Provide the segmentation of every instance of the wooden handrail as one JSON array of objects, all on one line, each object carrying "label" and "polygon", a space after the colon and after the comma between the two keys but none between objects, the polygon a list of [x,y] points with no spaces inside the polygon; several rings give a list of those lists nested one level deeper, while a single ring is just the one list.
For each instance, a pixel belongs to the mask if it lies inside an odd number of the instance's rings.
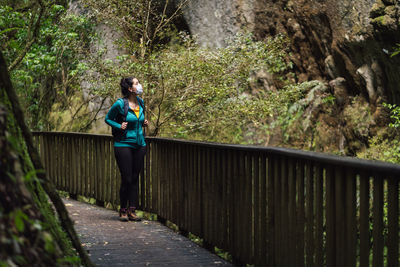
[{"label": "wooden handrail", "polygon": [[[176,143],[177,144],[199,146],[220,149],[230,149],[239,151],[243,151],[267,153],[289,156],[304,160],[310,160],[324,164],[328,164],[340,166],[352,167],[366,171],[391,173],[391,174],[400,176],[400,165],[379,161],[366,160],[352,157],[340,156],[324,153],[285,148],[269,146],[267,147],[263,146],[245,145],[227,144],[199,141],[186,140],[169,138],[146,137],[146,140],[150,140],[162,142]],[[92,134],[68,132],[34,132],[33,135],[49,135],[56,134],[62,136],[89,136],[110,139],[112,140],[112,136],[103,134]]]},{"label": "wooden handrail", "polygon": [[[202,237],[207,244],[229,251],[238,262],[254,264],[258,266],[335,266],[339,265],[354,266],[358,264],[380,266],[384,264],[391,266],[399,266],[399,195],[400,165],[280,148],[221,144],[149,137],[143,172],[140,177],[140,209],[154,213],[178,225],[180,229]],[[59,189],[118,205],[119,173],[113,156],[113,140],[111,136],[73,133],[35,132],[34,136],[46,169]]]}]

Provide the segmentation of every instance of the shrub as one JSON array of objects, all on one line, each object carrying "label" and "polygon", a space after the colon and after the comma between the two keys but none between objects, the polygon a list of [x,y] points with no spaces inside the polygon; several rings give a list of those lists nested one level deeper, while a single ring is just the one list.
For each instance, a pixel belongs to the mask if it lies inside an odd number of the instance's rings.
[{"label": "shrub", "polygon": [[392,121],[388,124],[389,128],[381,131],[375,136],[369,139],[369,148],[364,151],[360,152],[357,156],[363,158],[374,160],[378,160],[385,161],[393,163],[400,164],[400,136],[398,130],[400,127],[400,107],[396,105],[388,104],[383,105],[390,110],[390,117]]}]

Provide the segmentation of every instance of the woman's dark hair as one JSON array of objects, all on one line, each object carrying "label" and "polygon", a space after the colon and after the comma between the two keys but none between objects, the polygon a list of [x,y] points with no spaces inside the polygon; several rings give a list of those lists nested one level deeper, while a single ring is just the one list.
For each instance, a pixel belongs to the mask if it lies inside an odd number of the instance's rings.
[{"label": "woman's dark hair", "polygon": [[129,96],[130,92],[131,91],[127,90],[133,86],[133,79],[132,77],[128,77],[126,78],[122,78],[120,84],[121,88],[121,92],[124,97],[125,97]]}]

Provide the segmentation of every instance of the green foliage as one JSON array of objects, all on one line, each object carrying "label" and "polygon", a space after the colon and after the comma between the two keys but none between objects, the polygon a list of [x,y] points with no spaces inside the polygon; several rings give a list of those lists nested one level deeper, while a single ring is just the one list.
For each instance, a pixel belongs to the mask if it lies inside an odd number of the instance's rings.
[{"label": "green foliage", "polygon": [[[282,35],[278,35],[263,42],[254,40],[253,35],[241,33],[231,40],[226,48],[212,49],[197,46],[196,41],[181,32],[174,43],[153,52],[149,57],[143,59],[133,58],[128,55],[121,56],[119,69],[112,63],[104,64],[109,71],[100,76],[102,87],[101,95],[109,95],[113,99],[119,96],[118,81],[115,77],[128,76],[138,77],[144,85],[145,91],[144,95],[150,127],[148,133],[160,136],[231,143],[258,144],[266,144],[272,134],[282,135],[286,144],[295,138],[305,140],[301,135],[309,131],[317,123],[311,114],[304,115],[304,111],[321,106],[332,106],[336,99],[326,90],[327,86],[315,81],[298,84],[291,82],[291,72],[292,64],[288,59],[288,39]],[[300,120],[303,124],[303,132],[294,135]]]},{"label": "green foliage", "polygon": [[[256,41],[251,34],[241,34],[227,41],[227,47],[216,49],[199,47],[193,39],[184,33],[177,33],[172,22],[178,17],[181,6],[174,12],[164,12],[164,2],[145,0],[134,1],[124,0],[85,0],[85,16],[67,15],[61,2],[46,1],[46,10],[43,16],[38,37],[25,56],[22,62],[11,74],[26,109],[28,121],[33,130],[89,131],[91,124],[98,119],[96,110],[89,109],[88,100],[101,99],[100,112],[109,106],[108,98],[115,99],[120,96],[119,81],[121,77],[132,76],[138,77],[144,85],[147,114],[150,123],[149,134],[161,136],[243,144],[272,144],[332,152],[334,131],[340,119],[344,121],[351,136],[362,141],[354,151],[358,151],[371,135],[372,115],[367,104],[358,99],[344,109],[343,118],[331,118],[329,128],[322,117],[339,116],[335,111],[336,99],[323,84],[314,81],[296,84],[288,49],[290,42],[286,36],[278,35],[263,41]],[[5,1],[0,10],[0,37],[9,63],[13,62],[20,54],[32,34],[32,26],[38,15],[38,7],[34,1]],[[94,33],[96,24],[108,25],[122,36],[115,40],[126,54],[106,59],[107,52],[104,46]],[[87,85],[84,100],[81,91],[83,82]],[[393,117],[392,127],[400,123]],[[20,8],[31,4],[32,9]],[[399,45],[392,56],[398,53]],[[332,147],[324,143],[332,142]],[[173,10],[167,6],[165,10]]]},{"label": "green foliage", "polygon": [[44,173],[44,170],[30,170],[29,172],[28,170],[28,174],[27,172],[24,178],[24,181],[28,183],[33,181],[37,174],[40,173]]},{"label": "green foliage", "polygon": [[381,131],[376,135],[371,137],[369,140],[369,148],[364,151],[362,151],[356,156],[363,158],[374,160],[379,160],[393,163],[400,164],[400,136],[398,130],[400,127],[400,107],[396,105],[384,103],[383,106],[390,110],[390,117],[393,121],[389,123],[389,129]]},{"label": "green foliage", "polygon": [[389,127],[396,128],[394,129],[399,129],[400,127],[400,106],[397,105],[384,103],[384,107],[387,107],[390,111],[391,113],[390,118],[393,120],[391,121],[393,122],[389,123]]},{"label": "green foliage", "polygon": [[[287,83],[284,73],[291,69],[291,62],[286,62],[287,54],[286,50],[287,40],[284,36],[278,36],[265,42],[256,42],[251,35],[240,34],[230,42],[226,48],[214,49],[201,48],[188,36],[181,34],[179,44],[168,46],[154,53],[148,58],[141,61],[123,56],[122,68],[126,73],[133,73],[142,80],[146,89],[145,99],[153,134],[161,134],[165,136],[227,142],[245,142],[245,137],[242,133],[246,132],[249,127],[258,127],[270,117],[275,106],[280,103],[273,103],[269,100],[266,92],[254,90],[252,86],[255,81],[256,73],[263,70],[275,76],[276,81],[283,84]],[[109,96],[115,91],[115,81],[103,80],[104,84],[114,84],[110,89]],[[280,99],[277,95],[274,100]]]},{"label": "green foliage", "polygon": [[381,135],[377,135],[370,138],[369,143],[369,148],[364,151],[358,153],[357,155],[358,157],[373,160],[377,160],[389,162],[397,164],[400,164],[400,138],[392,139],[388,139]]},{"label": "green foliage", "polygon": [[14,211],[9,215],[14,219],[15,226],[18,232],[23,232],[25,228],[25,221],[28,221],[28,216],[20,209],[18,209]]},{"label": "green foliage", "polygon": [[[223,259],[229,262],[232,262],[233,260],[232,255],[230,253],[216,247],[214,247],[214,250],[215,254],[216,254]],[[247,266],[249,266],[248,264]]]},{"label": "green foliage", "polygon": [[79,257],[75,256],[66,256],[66,257],[58,259],[57,262],[58,265],[75,266],[81,266],[81,262]]},{"label": "green foliage", "polygon": [[93,40],[93,24],[90,18],[83,16],[78,16],[66,13],[65,7],[54,1],[49,2],[44,1],[46,6],[40,21],[40,26],[35,41],[24,55],[25,45],[33,39],[34,33],[32,21],[37,21],[39,16],[39,8],[35,5],[36,1],[26,1],[33,7],[25,9],[15,6],[5,5],[0,7],[0,40],[3,44],[2,49],[9,65],[22,55],[24,56],[21,62],[11,73],[12,79],[25,111],[28,123],[32,129],[41,130],[51,130],[53,126],[50,122],[48,114],[54,102],[64,103],[62,108],[68,108],[68,97],[79,89],[80,77],[88,68],[83,60],[88,51]]},{"label": "green foliage", "polygon": [[285,91],[276,95],[275,99],[271,100],[272,103],[281,103],[279,109],[275,110],[274,115],[268,128],[268,132],[276,137],[280,138],[279,145],[284,146],[312,150],[325,151],[327,135],[329,129],[320,116],[327,116],[334,111],[335,103],[335,98],[331,94],[325,84],[319,81],[311,81],[298,84],[291,84],[285,87]]},{"label": "green foliage", "polygon": [[139,59],[143,59],[151,55],[153,50],[171,40],[173,37],[172,33],[176,31],[173,23],[189,0],[176,1],[176,5],[171,1],[135,0],[137,1],[125,0],[117,0],[113,1],[105,0],[82,0],[92,11],[96,17],[98,22],[109,25],[113,28],[117,29],[123,36],[117,42],[126,50]]},{"label": "green foliage", "polygon": [[394,51],[391,56],[391,57],[398,56],[396,55],[400,54],[400,44],[397,44],[395,48],[394,47]]},{"label": "green foliage", "polygon": [[353,131],[354,135],[360,138],[368,138],[370,135],[370,127],[373,122],[373,117],[371,113],[370,107],[368,103],[360,97],[355,97],[352,102],[351,105],[347,106],[343,112],[347,123],[347,127]]}]

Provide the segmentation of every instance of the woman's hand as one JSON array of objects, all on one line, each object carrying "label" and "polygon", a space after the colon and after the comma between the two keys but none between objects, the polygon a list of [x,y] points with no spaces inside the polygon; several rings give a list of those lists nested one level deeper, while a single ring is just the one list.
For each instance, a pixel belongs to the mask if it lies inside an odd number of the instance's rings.
[{"label": "woman's hand", "polygon": [[127,127],[128,122],[122,122],[121,127],[122,130],[125,130]]},{"label": "woman's hand", "polygon": [[143,126],[146,127],[147,127],[149,123],[148,120],[144,120]]}]

